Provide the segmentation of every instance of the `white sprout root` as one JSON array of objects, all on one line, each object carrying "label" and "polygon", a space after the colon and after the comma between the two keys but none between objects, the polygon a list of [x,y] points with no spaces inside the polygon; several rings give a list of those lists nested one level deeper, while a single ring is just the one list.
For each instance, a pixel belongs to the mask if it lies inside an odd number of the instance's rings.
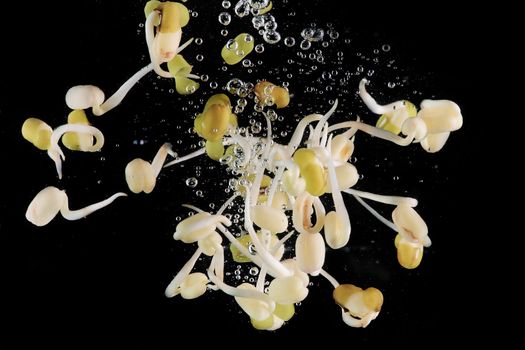
[{"label": "white sprout root", "polygon": [[77,124],[65,124],[55,129],[51,136],[50,145],[48,152],[49,157],[54,161],[59,179],[62,179],[62,160],[65,160],[65,156],[58,143],[61,137],[68,132],[74,132],[95,136],[96,143],[82,150],[86,152],[95,152],[100,150],[104,144],[104,136],[100,130],[92,126]]}]

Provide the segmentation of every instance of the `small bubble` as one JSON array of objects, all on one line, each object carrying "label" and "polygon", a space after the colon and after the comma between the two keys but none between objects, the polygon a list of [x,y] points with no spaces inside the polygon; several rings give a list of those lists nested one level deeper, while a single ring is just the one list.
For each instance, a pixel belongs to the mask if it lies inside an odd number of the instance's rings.
[{"label": "small bubble", "polygon": [[382,45],[381,49],[385,52],[389,52],[391,48],[390,45],[386,44]]},{"label": "small bubble", "polygon": [[280,33],[274,30],[268,30],[263,33],[263,38],[267,43],[271,44],[275,44],[277,43],[281,40],[281,36]]},{"label": "small bubble", "polygon": [[232,78],[226,85],[226,90],[235,95],[238,91],[244,84],[241,79],[236,78]]},{"label": "small bubble", "polygon": [[337,39],[339,37],[339,33],[337,31],[333,30],[332,29],[329,33],[330,38],[333,39]]},{"label": "small bubble", "polygon": [[218,87],[218,83],[216,82],[210,82],[210,86],[212,89],[216,89]]},{"label": "small bubble", "polygon": [[250,14],[250,4],[245,0],[240,0],[235,6],[234,11],[236,15],[242,18]]},{"label": "small bubble", "polygon": [[284,40],[285,45],[289,47],[291,47],[295,45],[295,39],[292,37],[286,37]]},{"label": "small bubble", "polygon": [[308,50],[311,46],[311,42],[305,39],[306,40],[302,40],[300,44],[300,48],[303,50]]},{"label": "small bubble", "polygon": [[227,49],[233,51],[237,50],[238,46],[238,43],[233,39],[231,39],[227,41],[226,46]]},{"label": "small bubble", "polygon": [[222,1],[222,7],[225,9],[227,9],[231,7],[231,2],[226,0],[224,1]]},{"label": "small bubble", "polygon": [[394,82],[388,82],[387,86],[390,88],[394,88],[396,85],[396,83]]},{"label": "small bubble", "polygon": [[194,177],[189,177],[191,178],[187,178],[185,183],[186,183],[187,186],[191,188],[195,188],[197,186],[198,182],[198,180]]},{"label": "small bubble", "polygon": [[242,98],[238,100],[237,101],[237,106],[241,107],[242,108],[246,107],[247,103],[247,100],[243,98]]},{"label": "small bubble", "polygon": [[266,22],[264,25],[264,29],[267,30],[276,30],[278,26],[276,22],[272,21],[270,22]]},{"label": "small bubble", "polygon": [[264,46],[261,42],[261,44],[257,44],[255,47],[255,51],[258,53],[260,53],[264,52]]},{"label": "small bubble", "polygon": [[218,17],[219,22],[223,25],[229,25],[231,21],[231,15],[227,12],[221,12]]},{"label": "small bubble", "polygon": [[318,42],[323,40],[324,34],[324,30],[320,28],[314,27],[312,27],[314,26],[303,29],[301,32],[301,36],[306,40],[310,42]]},{"label": "small bubble", "polygon": [[270,0],[248,0],[249,3],[251,7],[257,9],[261,9],[265,8],[270,5],[269,4]]},{"label": "small bubble", "polygon": [[244,86],[238,89],[237,94],[239,97],[244,98],[248,96],[251,90],[250,91],[251,87],[248,85],[251,83],[245,83]]},{"label": "small bubble", "polygon": [[191,14],[192,17],[198,17],[198,12],[196,11],[192,11]]},{"label": "small bubble", "polygon": [[203,39],[201,38],[196,38],[195,41],[196,45],[201,45],[203,43]]},{"label": "small bubble", "polygon": [[205,74],[200,76],[201,80],[201,81],[206,82],[209,80],[209,76]]},{"label": "small bubble", "polygon": [[196,57],[196,60],[200,62],[203,61],[204,57],[202,54],[198,54]]},{"label": "small bubble", "polygon": [[264,27],[265,21],[263,16],[254,16],[252,19],[252,24],[255,29],[259,29],[263,27]]},{"label": "small bubble", "polygon": [[223,36],[227,36],[228,34],[228,30],[226,29],[222,29],[221,32],[222,37]]},{"label": "small bubble", "polygon": [[195,92],[196,90],[196,89],[195,85],[190,85],[186,86],[186,91],[191,94]]},{"label": "small bubble", "polygon": [[250,275],[255,276],[259,273],[259,269],[256,267],[252,267],[251,269],[250,267],[249,273]]}]

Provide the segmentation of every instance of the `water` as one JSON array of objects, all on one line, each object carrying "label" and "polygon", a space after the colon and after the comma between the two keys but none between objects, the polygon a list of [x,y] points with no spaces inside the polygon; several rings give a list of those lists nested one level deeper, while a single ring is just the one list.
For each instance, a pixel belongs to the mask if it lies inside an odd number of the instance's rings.
[{"label": "water", "polygon": [[[281,86],[287,81],[292,96],[290,106],[282,110],[265,110],[275,121],[273,134],[279,143],[287,140],[299,119],[309,113],[324,113],[336,97],[340,106],[333,117],[334,122],[359,117],[374,125],[376,118],[364,109],[355,94],[360,77],[368,76],[373,81],[369,91],[382,102],[389,102],[392,96],[420,101],[421,91],[427,96],[428,87],[420,87],[422,77],[417,77],[406,61],[399,57],[399,47],[384,40],[347,30],[338,23],[330,28],[327,20],[312,16],[305,18],[291,2],[271,12],[273,17],[255,16],[249,11],[233,9],[239,2],[223,2],[209,7],[190,1],[185,5],[195,8],[187,28],[183,29],[183,42],[189,37],[198,36],[194,44],[183,53],[193,67],[193,72],[203,77],[200,88],[187,97],[173,93],[174,83],[171,79],[155,79],[153,73],[146,77],[116,109],[99,119],[90,115],[90,120],[107,134],[106,144],[101,152],[106,160],[103,166],[88,154],[68,153],[64,171],[66,175],[63,185],[71,197],[71,206],[76,208],[91,203],[81,197],[78,188],[91,190],[89,175],[98,169],[97,178],[104,179],[90,199],[99,199],[114,190],[126,190],[122,172],[126,162],[138,156],[151,161],[159,145],[168,140],[180,156],[198,148],[201,140],[196,134],[182,131],[191,130],[194,116],[201,112],[208,96],[214,93],[228,93],[233,106],[239,106],[239,123],[255,134],[266,133],[265,121],[249,90],[242,99],[229,89],[224,90],[233,78],[242,79],[243,84],[256,84],[258,79],[267,79]],[[203,158],[162,170],[155,189],[150,195],[130,196],[125,205],[115,202],[113,206],[80,222],[70,222],[57,218],[52,227],[68,231],[81,230],[83,223],[92,229],[111,213],[123,226],[122,217],[136,224],[142,216],[149,223],[159,220],[152,232],[140,239],[163,239],[166,244],[157,244],[155,248],[175,250],[165,259],[170,261],[162,272],[167,279],[183,265],[187,256],[179,255],[180,242],[170,241],[179,217],[185,218],[188,210],[180,207],[181,203],[191,203],[206,209],[212,202],[216,203],[215,210],[222,205],[224,192],[234,175],[218,162]],[[428,177],[420,184],[421,172],[404,160],[409,159],[417,163],[422,158],[415,150],[401,149],[358,135],[356,151],[360,156],[358,164],[363,188],[375,189],[383,193],[417,193],[434,180]],[[353,206],[351,221],[355,224],[350,253],[343,269],[331,265],[332,271],[348,281],[355,278],[367,285],[388,285],[394,277],[405,276],[397,270],[392,239],[384,229],[372,220],[361,218]],[[116,59],[110,67],[102,68],[99,56],[86,52],[69,72],[71,81],[82,83],[86,80],[99,83],[108,97],[120,81],[147,61],[147,52],[126,52],[126,56],[115,56],[116,52],[105,49]],[[234,36],[242,31],[252,33],[257,48],[247,58],[251,64],[240,63],[224,71],[219,52],[228,37]],[[44,112],[63,96],[64,86],[53,90],[52,97],[30,110],[40,110],[54,127],[64,121],[62,115]],[[39,184],[58,184],[51,164],[43,163],[48,166],[38,178],[31,179]],[[369,249],[364,253],[354,247],[368,245],[367,229],[371,224],[379,228],[374,240],[379,248]],[[139,34],[119,32],[125,42],[142,42],[144,33],[140,26]],[[217,19],[224,10],[232,14],[229,33]],[[401,159],[385,161],[376,155],[392,151],[402,154]],[[125,237],[117,223],[109,223],[121,242]],[[82,78],[81,71],[97,66],[92,78]],[[398,296],[390,290],[391,296],[385,293],[390,305],[400,302]],[[143,21],[142,13],[122,19],[131,22]],[[367,260],[375,265],[378,260],[381,267],[368,272]],[[301,312],[303,317],[311,320],[312,312],[305,307]],[[196,163],[202,166],[200,180],[195,177]],[[230,311],[218,306],[216,312],[225,315]],[[235,229],[242,229],[243,218],[241,214]],[[340,326],[336,308],[331,316]],[[254,20],[263,31],[261,35],[254,28]],[[252,275],[249,269],[240,273],[241,277]],[[123,212],[123,208],[130,208],[134,215]],[[404,288],[409,291],[413,284],[407,282]],[[207,27],[202,25],[207,20],[214,24]],[[72,180],[74,176],[80,177],[80,184]],[[247,122],[250,118],[257,121],[252,125]],[[259,58],[264,64],[254,64]],[[315,29],[304,34],[304,29]],[[417,177],[417,186],[411,181]]]}]

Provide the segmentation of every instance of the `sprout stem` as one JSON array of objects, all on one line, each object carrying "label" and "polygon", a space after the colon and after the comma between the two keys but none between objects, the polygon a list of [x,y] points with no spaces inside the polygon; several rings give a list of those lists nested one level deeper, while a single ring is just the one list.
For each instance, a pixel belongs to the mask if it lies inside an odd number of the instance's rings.
[{"label": "sprout stem", "polygon": [[361,79],[359,86],[359,94],[361,98],[365,104],[373,113],[381,115],[392,111],[397,108],[404,108],[403,101],[398,101],[391,103],[387,105],[379,105],[376,101],[366,90],[366,84],[369,82],[365,79]]},{"label": "sprout stem", "polygon": [[325,270],[323,269],[322,268],[319,272],[319,274],[326,278],[332,285],[335,289],[336,288],[340,285],[338,281],[331,275]]},{"label": "sprout stem", "polygon": [[181,269],[173,279],[167,287],[165,291],[165,296],[169,298],[176,296],[179,292],[179,288],[185,278],[189,275],[195,264],[198,259],[202,253],[201,248],[197,248],[195,252],[192,256]]},{"label": "sprout stem", "polygon": [[50,158],[54,161],[59,179],[62,179],[62,160],[65,160],[65,156],[58,143],[63,134],[69,132],[86,133],[94,136],[96,140],[96,143],[82,151],[93,152],[100,150],[103,146],[104,142],[104,137],[101,131],[93,126],[78,124],[65,124],[53,130],[50,140],[50,146],[47,152]]},{"label": "sprout stem", "polygon": [[353,195],[356,200],[364,207],[375,217],[384,224],[396,232],[398,232],[398,230],[396,226],[390,221],[385,218],[369,205],[362,199],[359,197],[355,195]]},{"label": "sprout stem", "polygon": [[355,121],[348,121],[332,125],[329,129],[329,133],[339,129],[350,128],[355,128],[356,130],[360,130],[371,135],[394,143],[401,146],[406,146],[412,143],[414,139],[414,133],[411,133],[405,137],[402,137],[388,131],[378,128],[372,126],[367,124]]},{"label": "sprout stem", "polygon": [[343,190],[343,192],[359,197],[368,199],[385,204],[394,205],[396,206],[403,203],[411,207],[417,207],[418,203],[417,199],[409,197],[397,196],[393,196],[381,195],[349,188],[350,189]]},{"label": "sprout stem", "polygon": [[170,154],[171,148],[171,144],[167,143],[164,143],[159,149],[154,158],[151,164],[153,169],[155,178],[158,176],[162,168],[168,154]]},{"label": "sprout stem", "polygon": [[272,311],[275,307],[275,303],[268,295],[257,290],[249,289],[245,289],[233,287],[227,284],[222,281],[215,275],[211,269],[208,269],[208,276],[211,282],[215,284],[221,290],[225,293],[231,296],[235,297],[239,297],[253,299],[261,300],[269,305]]},{"label": "sprout stem", "polygon": [[333,105],[330,109],[319,121],[316,126],[314,130],[312,139],[313,143],[311,146],[315,147],[320,145],[321,132],[323,129],[324,125],[327,121],[332,115],[335,111],[338,105],[338,99],[336,99]]},{"label": "sprout stem", "polygon": [[99,106],[93,106],[93,114],[99,116],[104,114],[119,105],[134,85],[148,73],[153,69],[153,64],[149,64],[142,68],[127,80],[112,96]]},{"label": "sprout stem", "polygon": [[185,161],[199,156],[205,154],[206,151],[205,148],[202,148],[189,154],[185,156],[181,157],[178,158],[164,165],[164,168],[180,163]]},{"label": "sprout stem", "polygon": [[100,209],[105,207],[113,202],[117,198],[123,196],[127,196],[126,193],[119,192],[104,200],[90,205],[81,209],[75,210],[70,210],[68,206],[68,201],[66,200],[63,206],[60,211],[63,217],[69,220],[77,220],[82,218]]},{"label": "sprout stem", "polygon": [[290,157],[295,151],[300,144],[301,141],[304,134],[305,129],[311,122],[318,121],[324,116],[320,114],[310,114],[302,119],[298,124],[288,144],[288,153]]}]

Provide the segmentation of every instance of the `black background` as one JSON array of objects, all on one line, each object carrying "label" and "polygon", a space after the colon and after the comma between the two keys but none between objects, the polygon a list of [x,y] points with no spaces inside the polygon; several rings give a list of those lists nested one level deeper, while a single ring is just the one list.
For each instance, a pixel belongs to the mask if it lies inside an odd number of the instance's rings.
[{"label": "black background", "polygon": [[[42,344],[93,344],[98,347],[156,348],[169,343],[176,347],[182,336],[192,335],[196,341],[212,346],[216,340],[225,345],[246,346],[240,339],[275,341],[317,338],[352,345],[384,343],[417,345],[423,339],[446,342],[454,334],[466,339],[468,326],[479,321],[473,310],[484,310],[477,301],[477,291],[485,286],[477,279],[480,263],[475,242],[485,235],[472,222],[484,214],[468,215],[466,208],[478,207],[480,194],[474,194],[472,180],[479,172],[478,157],[486,131],[481,127],[479,105],[480,93],[473,66],[479,63],[483,26],[464,24],[465,14],[444,5],[430,10],[407,5],[384,8],[377,4],[343,10],[339,1],[302,1],[274,9],[280,25],[290,21],[288,29],[296,38],[304,23],[333,23],[343,36],[350,35],[356,48],[366,51],[388,42],[399,65],[425,97],[449,98],[461,105],[465,121],[462,131],[454,133],[443,151],[435,156],[424,153],[418,146],[403,150],[375,141],[364,141],[356,150],[358,170],[368,173],[362,188],[377,188],[377,192],[407,193],[420,199],[420,210],[429,225],[433,246],[427,251],[421,267],[414,272],[403,270],[395,263],[395,253],[388,233],[354,202],[350,205],[354,229],[350,252],[328,252],[327,268],[341,281],[380,288],[386,297],[381,315],[366,329],[350,329],[340,320],[339,310],[331,300],[331,289],[326,281],[318,279],[295,317],[277,333],[255,332],[236,305],[219,293],[209,293],[194,301],[164,299],[163,289],[193,251],[171,238],[178,215],[186,215],[179,205],[195,198],[194,191],[183,184],[199,165],[203,185],[209,185],[204,197],[191,202],[206,207],[209,197],[219,201],[223,196],[210,184],[221,174],[202,159],[162,173],[154,193],[119,199],[111,206],[83,220],[70,223],[59,217],[43,228],[34,227],[24,219],[25,209],[37,191],[51,184],[67,190],[74,209],[127,189],[122,169],[134,156],[150,160],[162,141],[171,141],[182,155],[187,141],[182,135],[191,125],[192,112],[184,116],[181,99],[169,92],[171,82],[148,76],[134,89],[120,107],[93,122],[105,133],[107,143],[101,155],[69,155],[64,167],[65,179],[59,182],[49,158],[22,139],[19,130],[25,118],[36,115],[55,127],[64,122],[67,111],[62,97],[72,85],[91,83],[100,86],[108,94],[148,61],[143,36],[143,3],[136,1],[75,1],[66,6],[55,3],[32,3],[6,8],[1,37],[4,45],[0,103],[3,172],[7,191],[0,197],[0,252],[2,288],[1,310],[3,342],[15,348],[36,338]],[[187,58],[202,52],[206,57],[202,63],[192,60],[196,72],[219,76],[209,58],[224,42],[217,19],[221,2],[189,0],[187,6],[198,11],[184,35],[204,38],[203,46],[190,46]],[[266,44],[265,65],[282,64],[281,52]],[[308,77],[296,76],[290,87],[298,101]],[[329,96],[312,101],[324,106],[308,106],[321,112],[327,109],[326,98],[342,97],[334,92]],[[384,170],[376,171],[371,163],[381,162],[386,151],[389,157]],[[234,19],[228,28],[233,33],[236,25],[251,28],[247,20]],[[389,70],[376,78],[384,84],[391,78]],[[285,16],[293,8],[297,14],[293,18]],[[400,182],[392,182],[392,175],[400,175]],[[202,86],[202,93],[211,94],[211,89]],[[132,141],[145,139],[144,146]],[[370,249],[371,240],[378,242]]]}]

